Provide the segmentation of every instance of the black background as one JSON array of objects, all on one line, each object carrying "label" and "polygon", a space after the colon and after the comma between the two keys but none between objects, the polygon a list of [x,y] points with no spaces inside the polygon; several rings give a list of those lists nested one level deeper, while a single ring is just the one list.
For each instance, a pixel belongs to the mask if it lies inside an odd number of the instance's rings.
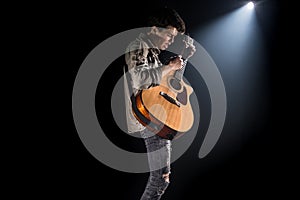
[{"label": "black background", "polygon": [[[40,133],[36,142],[38,146],[32,150],[33,160],[30,164],[24,164],[30,169],[18,171],[21,178],[21,187],[30,186],[31,189],[24,189],[25,193],[33,196],[40,195],[55,198],[73,198],[78,197],[87,199],[91,198],[104,199],[138,199],[142,193],[148,177],[147,173],[136,174],[123,172],[110,168],[101,163],[88,152],[80,140],[73,121],[72,110],[72,94],[73,84],[78,70],[85,58],[91,50],[104,40],[113,35],[131,28],[143,26],[143,20],[150,11],[149,7],[166,5],[176,9],[187,23],[188,29],[192,30],[196,26],[201,26],[213,19],[240,6],[243,1],[231,0],[216,1],[218,0],[204,1],[189,0],[181,1],[154,0],[141,2],[132,1],[122,2],[111,1],[92,4],[82,2],[66,4],[57,3],[37,5],[33,12],[27,10],[30,16],[20,20],[30,29],[32,25],[34,31],[26,34],[30,35],[26,41],[29,46],[31,37],[38,40],[33,57],[39,57],[38,63],[41,68],[37,70],[39,77],[33,85],[37,87],[41,82],[44,89],[36,90],[39,97],[35,102],[38,107],[39,113],[36,118],[43,118],[43,123],[37,123],[42,126],[36,130]],[[196,140],[184,155],[172,164],[171,184],[162,199],[195,199],[220,197],[238,199],[277,196],[291,194],[284,189],[288,182],[290,167],[289,157],[286,153],[288,139],[279,134],[280,126],[284,122],[278,120],[278,114],[283,110],[278,103],[278,75],[278,66],[283,60],[282,50],[286,44],[284,39],[286,26],[283,16],[286,7],[278,1],[268,1],[264,2],[270,5],[271,11],[262,14],[263,37],[267,44],[266,71],[268,82],[268,94],[262,96],[260,101],[267,102],[267,108],[262,109],[264,113],[255,112],[259,115],[259,123],[254,119],[239,131],[249,137],[237,140],[234,135],[227,134],[233,128],[230,119],[225,123],[224,132],[212,152],[202,160],[197,157],[203,135],[199,134]],[[109,106],[100,107],[109,103],[109,98],[103,98],[101,102],[96,104],[100,123],[112,133],[117,134],[109,138],[123,148],[131,148],[132,140],[123,136],[112,121]],[[121,76],[122,69],[110,69],[104,79],[114,82]],[[97,98],[107,92],[111,92],[113,85],[104,88],[100,81]],[[207,98],[208,94],[202,82],[199,90]],[[143,145],[140,141],[134,144],[137,150],[143,150]],[[201,128],[203,133],[207,127],[208,118],[203,118],[207,125]],[[146,11],[139,9],[147,7]],[[188,71],[191,75],[194,71]],[[32,183],[28,184],[29,179]]]}]

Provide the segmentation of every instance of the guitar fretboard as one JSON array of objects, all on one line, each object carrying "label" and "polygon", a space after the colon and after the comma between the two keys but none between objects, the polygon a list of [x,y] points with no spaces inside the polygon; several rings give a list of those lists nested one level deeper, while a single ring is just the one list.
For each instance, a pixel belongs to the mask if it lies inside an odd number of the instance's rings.
[{"label": "guitar fretboard", "polygon": [[179,81],[182,80],[183,75],[188,61],[188,59],[186,59],[183,61],[183,65],[181,69],[175,71],[177,72],[174,73],[174,77]]}]

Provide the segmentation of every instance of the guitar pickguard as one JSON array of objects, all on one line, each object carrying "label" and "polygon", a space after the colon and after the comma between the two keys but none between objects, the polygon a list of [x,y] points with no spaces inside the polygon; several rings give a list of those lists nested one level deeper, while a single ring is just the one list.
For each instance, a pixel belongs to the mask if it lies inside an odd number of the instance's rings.
[{"label": "guitar pickguard", "polygon": [[178,93],[176,97],[177,101],[179,101],[181,104],[186,105],[187,105],[188,101],[188,99],[186,87],[183,86],[182,92]]},{"label": "guitar pickguard", "polygon": [[173,76],[169,76],[168,79],[168,85],[171,90],[177,94],[176,96],[177,102],[178,100],[181,104],[186,105],[188,103],[187,90],[185,86],[183,85],[181,81],[177,79]]}]

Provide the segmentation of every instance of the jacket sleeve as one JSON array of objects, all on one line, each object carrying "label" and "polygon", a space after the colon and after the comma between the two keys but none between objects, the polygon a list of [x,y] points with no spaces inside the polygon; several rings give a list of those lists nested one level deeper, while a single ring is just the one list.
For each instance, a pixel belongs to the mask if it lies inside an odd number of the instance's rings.
[{"label": "jacket sleeve", "polygon": [[132,87],[137,90],[149,88],[151,85],[160,83],[162,75],[162,70],[161,65],[158,61],[157,55],[153,55],[153,54],[147,45],[140,41],[136,41],[131,44],[128,47],[125,55],[126,63],[128,66],[129,72],[131,76],[132,82]]}]

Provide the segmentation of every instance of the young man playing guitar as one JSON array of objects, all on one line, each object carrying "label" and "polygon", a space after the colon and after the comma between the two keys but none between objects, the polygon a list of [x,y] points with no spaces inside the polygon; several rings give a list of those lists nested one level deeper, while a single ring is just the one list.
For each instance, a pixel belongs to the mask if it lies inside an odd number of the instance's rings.
[{"label": "young man playing guitar", "polygon": [[[125,56],[126,62],[130,76],[129,82],[132,94],[129,94],[131,98],[127,105],[128,110],[127,115],[128,132],[140,132],[142,138],[144,139],[148,155],[148,159],[150,171],[150,176],[143,194],[141,200],[149,199],[156,200],[160,199],[162,195],[165,191],[169,184],[171,145],[172,138],[163,137],[154,130],[147,126],[148,122],[142,120],[143,116],[138,116],[139,114],[143,115],[145,111],[138,111],[139,106],[133,105],[140,102],[135,101],[142,91],[160,85],[165,76],[181,69],[184,65],[183,58],[179,55],[171,59],[167,64],[163,64],[159,58],[159,54],[173,43],[176,36],[185,32],[185,23],[175,10],[168,8],[163,8],[149,17],[148,23],[149,29],[145,33],[141,33],[137,38],[128,45]],[[180,109],[180,103],[174,98],[168,95],[166,91],[160,91],[160,98],[165,100],[169,108]],[[194,45],[190,44],[189,46],[183,47],[188,51],[186,59],[193,55],[196,50]],[[155,108],[159,111],[164,109]],[[151,121],[150,117],[145,119]],[[173,119],[168,121],[174,121]]]}]

